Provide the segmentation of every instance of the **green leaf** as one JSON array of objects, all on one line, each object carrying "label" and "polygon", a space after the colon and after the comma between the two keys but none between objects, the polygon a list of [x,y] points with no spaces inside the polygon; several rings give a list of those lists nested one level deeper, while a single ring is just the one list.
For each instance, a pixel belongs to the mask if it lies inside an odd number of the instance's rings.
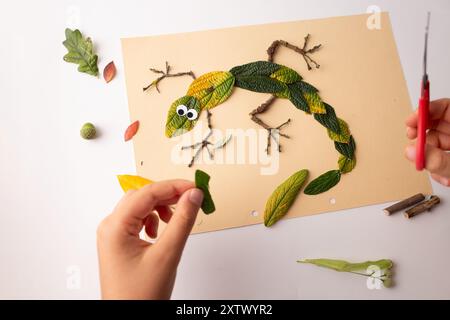
[{"label": "green leaf", "polygon": [[202,190],[204,196],[203,201],[201,206],[202,210],[205,214],[210,214],[214,212],[215,210],[215,205],[212,199],[212,197],[209,190],[209,184],[210,176],[206,173],[200,170],[196,170],[195,175],[195,183],[196,187]]},{"label": "green leaf", "polygon": [[243,65],[232,68],[230,71],[235,77],[260,76],[270,77],[273,73],[282,68],[282,66],[268,61],[256,61]]},{"label": "green leaf", "polygon": [[321,113],[326,113],[326,111],[325,106],[320,97],[318,93],[318,91],[315,87],[308,83],[300,80],[299,84],[303,93],[303,95],[309,106],[310,111],[315,114],[318,113],[323,114]]},{"label": "green leaf", "polygon": [[331,170],[321,175],[309,183],[307,187],[305,188],[304,193],[310,195],[316,195],[327,191],[333,187],[340,181],[341,173],[339,170]]},{"label": "green leaf", "polygon": [[275,79],[266,76],[254,75],[249,76],[236,76],[235,86],[238,87],[255,92],[266,93],[270,93],[274,94],[277,93],[281,93],[286,90],[286,85],[279,81]]},{"label": "green leaf", "polygon": [[354,158],[348,158],[344,156],[341,155],[339,158],[338,163],[340,172],[343,174],[348,173],[352,171],[356,165],[356,159]]},{"label": "green leaf", "polygon": [[200,102],[202,109],[210,109],[222,103],[231,95],[235,80],[234,76],[229,72],[217,71],[215,72],[211,72],[201,76],[193,81],[188,90],[187,95],[197,98]]},{"label": "green leaf", "polygon": [[[169,109],[167,118],[166,122],[165,135],[170,138],[180,135],[188,131],[192,130],[198,120],[201,111],[200,102],[196,98],[189,96],[185,96],[178,99],[173,103]],[[177,107],[181,105],[185,105],[187,110],[192,109],[197,110],[198,117],[194,120],[189,120],[186,115],[180,116],[177,112]]]},{"label": "green leaf", "polygon": [[338,142],[343,143],[348,143],[350,139],[350,131],[347,124],[344,120],[338,118],[338,120],[340,127],[340,132],[339,134],[328,129],[328,134],[331,139]]},{"label": "green leaf", "polygon": [[230,71],[235,77],[235,86],[251,91],[265,93],[283,93],[287,88],[285,84],[275,78],[271,78],[272,74],[281,69],[286,67],[267,61],[258,61],[232,68]]},{"label": "green leaf", "polygon": [[83,38],[82,34],[78,29],[74,30],[67,28],[65,31],[66,40],[62,44],[67,48],[68,52],[63,58],[65,62],[75,63],[79,65],[78,70],[80,72],[86,73],[95,76],[97,76],[99,72],[97,64],[98,60],[98,56],[93,52],[93,46],[92,42],[90,38]]},{"label": "green leaf", "polygon": [[278,70],[271,74],[270,77],[282,82],[286,84],[290,84],[301,81],[302,77],[295,71],[294,70],[284,66],[281,66]]},{"label": "green leaf", "polygon": [[335,144],[335,148],[339,153],[348,158],[353,158],[355,150],[356,150],[356,145],[354,139],[352,135],[350,135],[348,143],[343,143],[335,141],[334,144]]},{"label": "green leaf", "polygon": [[353,170],[356,164],[356,158],[348,158],[342,155],[339,158],[338,163],[340,172],[344,174],[349,172]]},{"label": "green leaf", "polygon": [[324,103],[323,103],[325,107],[326,113],[322,114],[318,113],[314,114],[314,118],[325,127],[330,130],[338,134],[340,133],[340,127],[337,116],[336,116],[334,108],[329,105],[330,104]]},{"label": "green leaf", "polygon": [[270,227],[283,217],[287,212],[293,203],[297,196],[301,188],[306,180],[308,176],[308,170],[300,170],[291,176],[276,188],[268,199],[266,205],[264,213],[264,223],[266,227]]},{"label": "green leaf", "polygon": [[393,267],[393,263],[390,259],[385,259],[373,261],[368,261],[357,263],[351,263],[344,260],[326,259],[304,259],[296,261],[299,263],[307,263],[341,272],[366,272],[368,268],[372,266],[376,266],[380,268],[380,270],[388,270]]},{"label": "green leaf", "polygon": [[293,83],[288,85],[289,95],[289,99],[293,104],[295,107],[307,113],[311,113],[309,106],[303,95],[302,87],[297,83]]}]

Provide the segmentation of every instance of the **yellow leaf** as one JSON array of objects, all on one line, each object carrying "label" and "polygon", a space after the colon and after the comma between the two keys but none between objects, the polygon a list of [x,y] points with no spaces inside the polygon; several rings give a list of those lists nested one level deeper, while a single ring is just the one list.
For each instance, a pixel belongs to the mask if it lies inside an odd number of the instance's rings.
[{"label": "yellow leaf", "polygon": [[130,190],[135,190],[139,189],[148,184],[150,184],[154,182],[140,176],[134,175],[117,175],[118,180],[124,192],[126,192]]}]

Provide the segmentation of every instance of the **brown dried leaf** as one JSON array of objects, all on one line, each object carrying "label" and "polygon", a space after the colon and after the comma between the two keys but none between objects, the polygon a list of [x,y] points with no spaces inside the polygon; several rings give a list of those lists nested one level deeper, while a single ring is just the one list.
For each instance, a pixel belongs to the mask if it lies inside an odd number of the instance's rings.
[{"label": "brown dried leaf", "polygon": [[139,128],[139,122],[138,120],[136,121],[129,125],[130,126],[126,129],[124,137],[125,141],[125,142],[131,140],[137,132]]},{"label": "brown dried leaf", "polygon": [[115,65],[113,61],[112,61],[106,65],[103,72],[103,76],[106,82],[107,83],[108,83],[115,77],[116,73],[116,69]]}]

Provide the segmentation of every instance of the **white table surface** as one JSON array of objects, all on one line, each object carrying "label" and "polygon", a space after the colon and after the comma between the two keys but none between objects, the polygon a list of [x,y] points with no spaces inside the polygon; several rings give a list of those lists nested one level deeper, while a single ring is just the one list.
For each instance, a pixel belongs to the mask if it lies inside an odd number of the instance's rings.
[{"label": "white table surface", "polygon": [[[216,4],[212,1],[99,1],[46,1],[0,0],[0,111],[0,298],[99,298],[99,291],[95,234],[98,222],[110,212],[122,193],[117,184],[115,174],[135,172],[132,145],[123,143],[123,131],[129,120],[120,43],[120,37],[181,32],[244,25],[365,13],[369,4],[391,13],[393,28],[412,101],[418,99],[425,11],[433,11],[429,56],[433,98],[449,96],[450,52],[450,1],[334,1],[225,1]],[[431,213],[407,221],[401,214],[387,217],[381,212],[383,204],[340,212],[289,220],[270,231],[260,225],[190,236],[179,270],[173,298],[279,298],[298,299],[325,298],[388,299],[411,298],[450,298],[450,190],[433,182],[434,191],[444,202]],[[396,264],[396,288],[369,291],[363,278],[295,263],[299,257],[332,257],[353,260],[392,258]],[[75,66],[61,61],[66,49],[61,44],[66,26],[76,26],[94,39],[102,67],[112,59],[118,67],[118,76],[110,84],[78,73]],[[83,141],[78,134],[81,124],[87,121],[95,123],[100,130],[100,138],[93,141]]]}]

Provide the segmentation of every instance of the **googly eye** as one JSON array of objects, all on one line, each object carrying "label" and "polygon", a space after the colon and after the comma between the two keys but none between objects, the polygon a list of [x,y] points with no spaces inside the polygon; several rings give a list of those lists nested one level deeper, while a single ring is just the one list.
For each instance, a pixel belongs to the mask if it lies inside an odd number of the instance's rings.
[{"label": "googly eye", "polygon": [[193,120],[197,119],[198,115],[198,112],[194,109],[191,109],[187,110],[187,111],[186,115],[189,120]]},{"label": "googly eye", "polygon": [[176,111],[179,116],[183,116],[186,115],[187,111],[187,107],[184,105],[179,105],[176,110]]}]

